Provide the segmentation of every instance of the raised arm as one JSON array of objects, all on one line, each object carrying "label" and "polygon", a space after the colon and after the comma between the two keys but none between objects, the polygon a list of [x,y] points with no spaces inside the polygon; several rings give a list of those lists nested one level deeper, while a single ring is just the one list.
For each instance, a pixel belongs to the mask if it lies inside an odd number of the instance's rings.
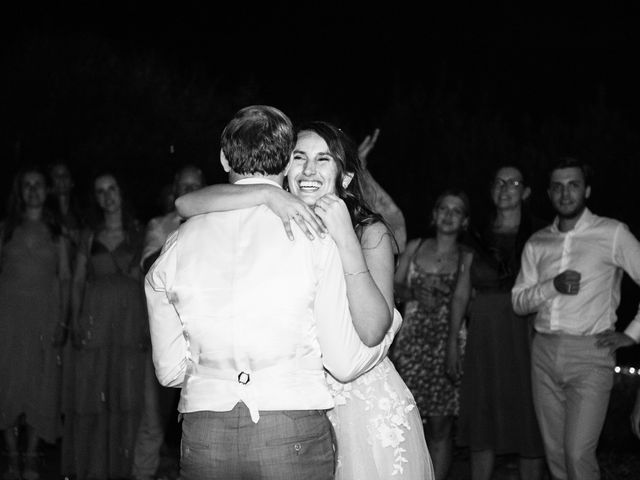
[{"label": "raised arm", "polygon": [[354,326],[360,338],[365,345],[372,346],[379,344],[385,336],[392,322],[394,305],[393,292],[393,254],[391,236],[384,224],[377,223],[364,227],[360,240],[353,229],[348,211],[343,201],[333,194],[324,196],[316,203],[316,210],[337,245],[345,277],[350,312]]},{"label": "raised arm", "polygon": [[394,244],[394,253],[402,253],[406,247],[406,226],[404,216],[400,209],[390,196],[373,177],[369,171],[366,169],[362,177],[366,197],[370,205],[372,205],[375,211],[379,212],[383,217],[393,232],[397,246]]},{"label": "raised arm", "polygon": [[393,232],[395,240],[394,249],[394,253],[400,254],[404,251],[406,244],[406,228],[404,216],[399,208],[390,196],[373,177],[371,173],[367,168],[368,162],[368,156],[375,146],[381,130],[377,127],[373,132],[365,137],[358,147],[358,155],[365,171],[362,179],[366,197],[368,202],[374,207],[374,210],[381,214]]},{"label": "raised arm", "polygon": [[372,134],[366,136],[363,140],[358,147],[358,156],[364,168],[367,168],[368,156],[372,149],[374,148],[381,130],[377,127]]},{"label": "raised arm", "polygon": [[247,208],[264,204],[274,212],[281,220],[288,236],[292,240],[294,239],[291,227],[291,220],[295,221],[301,229],[310,239],[315,238],[311,230],[322,236],[327,232],[311,208],[303,202],[284,190],[273,185],[263,184],[242,185],[234,184],[215,184],[186,194],[176,199],[175,204],[178,214],[185,218],[189,218],[196,215],[218,211],[226,211]]}]

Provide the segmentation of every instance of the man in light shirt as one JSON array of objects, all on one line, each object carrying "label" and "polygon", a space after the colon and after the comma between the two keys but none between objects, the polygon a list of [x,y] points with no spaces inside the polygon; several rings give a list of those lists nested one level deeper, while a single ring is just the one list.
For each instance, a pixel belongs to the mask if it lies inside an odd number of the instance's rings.
[{"label": "man in light shirt", "polygon": [[[145,278],[156,376],[162,385],[182,387],[179,407],[182,417],[181,480],[220,479],[333,479],[334,453],[331,426],[324,412],[334,405],[324,375],[324,367],[342,382],[351,380],[372,367],[384,357],[398,326],[397,321],[381,344],[370,349],[361,342],[351,322],[343,273],[336,245],[329,237],[310,240],[299,231],[294,242],[288,239],[277,216],[263,206],[196,216],[187,221],[168,239],[162,253]],[[221,162],[232,184],[265,183],[281,187],[295,142],[291,121],[274,107],[254,106],[241,109],[225,128],[221,138]]]},{"label": "man in light shirt", "polygon": [[[165,426],[167,422],[168,406],[174,408],[179,392],[174,389],[164,389],[159,385],[154,373],[151,352],[149,352],[145,369],[144,390],[144,409],[136,437],[132,470],[132,477],[136,480],[149,480],[153,479],[160,463],[160,452],[165,436]],[[148,271],[150,267],[158,257],[163,246],[169,235],[179,227],[183,220],[175,209],[164,215],[152,218],[147,224],[141,259],[141,266],[144,273]],[[174,177],[172,188],[174,199],[178,197],[201,188],[205,185],[205,179],[201,169],[193,165],[186,165],[178,170]]]},{"label": "man in light shirt", "polygon": [[571,157],[562,160],[551,170],[548,194],[557,216],[553,224],[535,233],[528,241],[523,251],[521,270],[512,291],[513,308],[519,315],[537,312],[534,325],[536,330],[532,350],[532,379],[534,403],[544,442],[548,465],[553,479],[591,480],[600,478],[596,449],[605,418],[612,384],[616,349],[636,344],[640,338],[640,312],[623,332],[615,332],[616,312],[620,299],[620,285],[624,270],[640,285],[640,244],[624,224],[615,220],[594,215],[585,205],[590,195],[589,168]]},{"label": "man in light shirt", "polygon": [[[152,218],[147,224],[142,255],[141,264],[145,274],[159,255],[161,250],[169,235],[175,231],[184,220],[175,208],[164,215]],[[200,168],[193,165],[187,165],[179,169],[175,176],[172,186],[173,198],[177,198],[188,193],[199,189],[205,186],[205,182],[204,175]]]}]

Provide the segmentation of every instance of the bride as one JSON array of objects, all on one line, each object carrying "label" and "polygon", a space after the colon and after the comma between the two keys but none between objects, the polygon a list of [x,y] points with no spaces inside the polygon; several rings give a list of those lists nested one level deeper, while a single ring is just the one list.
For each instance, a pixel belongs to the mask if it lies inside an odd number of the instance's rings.
[{"label": "bride", "polygon": [[[379,343],[390,326],[394,313],[393,288],[394,265],[392,236],[382,218],[366,205],[363,192],[363,169],[354,143],[338,128],[323,122],[311,122],[300,129],[287,173],[288,192],[270,185],[213,185],[181,197],[176,202],[177,211],[184,217],[215,211],[230,210],[265,204],[281,218],[289,238],[294,241],[291,220],[295,221],[309,238],[329,234],[337,244],[345,275],[349,304],[354,325],[363,343],[371,346]],[[327,375],[327,379],[335,401],[335,408],[328,413],[336,433],[337,451],[336,478],[340,480],[433,479],[433,471],[423,432],[422,422],[413,397],[389,359],[385,359],[375,367],[352,382],[342,383]]]}]

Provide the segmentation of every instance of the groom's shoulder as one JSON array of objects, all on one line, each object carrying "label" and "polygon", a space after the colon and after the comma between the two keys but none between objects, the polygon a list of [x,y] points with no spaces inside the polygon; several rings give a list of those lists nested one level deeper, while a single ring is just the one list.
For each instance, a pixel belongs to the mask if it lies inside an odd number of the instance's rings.
[{"label": "groom's shoulder", "polygon": [[194,241],[206,236],[212,241],[225,241],[234,237],[239,237],[246,241],[250,241],[254,237],[272,241],[283,241],[287,240],[286,232],[280,219],[270,210],[265,206],[260,205],[241,209],[219,212],[212,212],[191,217],[179,227],[179,243]]}]

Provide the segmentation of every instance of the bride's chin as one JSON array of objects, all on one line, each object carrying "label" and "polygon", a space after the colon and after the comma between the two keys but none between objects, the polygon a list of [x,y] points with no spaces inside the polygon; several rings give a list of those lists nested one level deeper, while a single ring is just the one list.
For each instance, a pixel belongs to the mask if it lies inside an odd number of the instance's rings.
[{"label": "bride's chin", "polygon": [[319,197],[319,196],[306,193],[304,192],[298,191],[293,194],[297,197],[297,198],[301,200],[305,203],[310,206],[314,206]]}]

